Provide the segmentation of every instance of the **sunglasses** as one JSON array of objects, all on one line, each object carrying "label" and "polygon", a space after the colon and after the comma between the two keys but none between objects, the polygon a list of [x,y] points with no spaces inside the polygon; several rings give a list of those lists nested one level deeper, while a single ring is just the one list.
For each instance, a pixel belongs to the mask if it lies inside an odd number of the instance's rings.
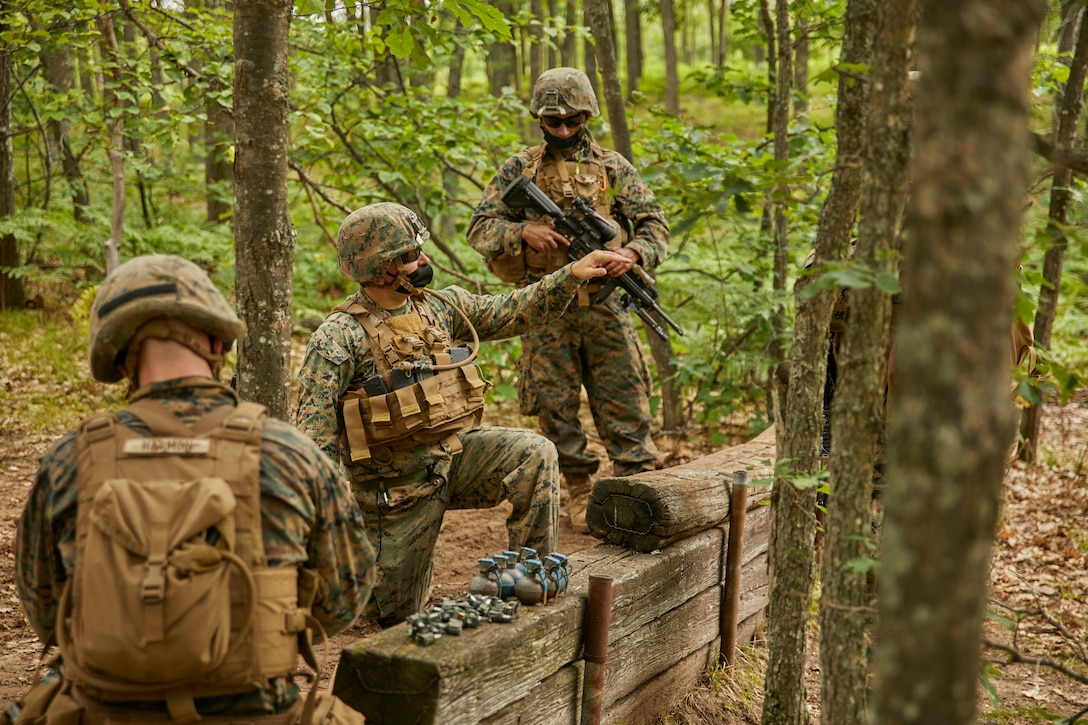
[{"label": "sunglasses", "polygon": [[541,120],[546,126],[557,129],[561,127],[566,127],[572,129],[576,129],[585,123],[581,114],[569,117],[541,116]]},{"label": "sunglasses", "polygon": [[420,257],[422,250],[421,246],[405,252],[400,255],[400,261],[404,264],[409,264],[415,261]]}]

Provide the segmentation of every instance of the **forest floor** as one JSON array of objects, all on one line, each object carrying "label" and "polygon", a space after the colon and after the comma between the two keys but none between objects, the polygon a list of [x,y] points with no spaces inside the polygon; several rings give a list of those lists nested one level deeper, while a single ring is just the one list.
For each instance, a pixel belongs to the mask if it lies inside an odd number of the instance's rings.
[{"label": "forest floor", "polygon": [[[1085,465],[1088,456],[1088,411],[1084,399],[1061,407],[1045,407],[1039,465],[1011,464],[1006,479],[1003,511],[997,533],[991,575],[993,611],[1010,620],[1012,611],[1041,611],[1044,615],[1026,619],[1015,642],[1021,653],[1066,667],[1084,680],[1088,675],[1088,490]],[[62,430],[30,431],[11,412],[16,406],[0,412],[0,702],[17,700],[28,688],[41,647],[23,616],[13,581],[15,525],[28,495],[40,457]],[[1088,708],[1088,686],[1041,664],[1008,664],[1002,652],[984,647],[984,657],[995,664],[988,680],[999,700],[994,701],[981,684],[979,690],[980,722],[1004,725],[1051,722],[1044,712],[1067,717]],[[766,644],[758,639],[743,650],[735,671],[711,675],[705,685],[684,698],[676,710],[661,721],[667,725],[706,723],[736,725],[759,722],[762,694],[762,669],[766,656]],[[506,549],[506,505],[489,510],[448,512],[436,549],[434,596],[463,597],[479,556]],[[813,724],[819,722],[819,665],[814,631],[810,637],[807,684]],[[662,439],[660,443],[668,465],[685,463],[712,451]],[[331,640],[332,659],[325,671],[326,684],[342,646],[375,631],[372,624],[360,623]],[[574,532],[564,518],[559,537],[559,551],[570,554],[596,545],[596,539]],[[533,420],[519,417],[513,404],[491,406],[484,423],[533,427]],[[41,387],[20,391],[25,377],[0,368],[0,382],[10,396],[43,394]],[[1010,645],[1014,639],[997,617],[988,619],[986,638]],[[591,448],[603,452],[599,441],[591,438]],[[609,474],[607,462],[599,473]]]}]

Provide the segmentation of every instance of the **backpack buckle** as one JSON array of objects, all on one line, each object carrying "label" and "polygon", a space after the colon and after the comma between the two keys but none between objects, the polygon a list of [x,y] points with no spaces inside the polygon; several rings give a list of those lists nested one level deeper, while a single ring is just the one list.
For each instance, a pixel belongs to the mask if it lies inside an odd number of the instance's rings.
[{"label": "backpack buckle", "polygon": [[142,583],[142,598],[144,602],[152,603],[162,601],[165,591],[165,576],[166,564],[165,560],[157,559],[153,559],[148,561],[147,571]]}]

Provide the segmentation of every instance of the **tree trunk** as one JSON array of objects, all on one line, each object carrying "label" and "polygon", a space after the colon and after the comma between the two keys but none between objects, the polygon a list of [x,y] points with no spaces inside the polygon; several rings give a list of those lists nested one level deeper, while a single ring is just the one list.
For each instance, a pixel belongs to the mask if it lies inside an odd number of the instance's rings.
[{"label": "tree trunk", "polygon": [[[517,87],[517,68],[515,47],[512,42],[495,42],[488,48],[487,63],[491,94],[496,97],[501,96],[504,87]],[[512,0],[497,0],[495,7],[503,12],[505,17],[512,17],[516,12]]]},{"label": "tree trunk", "polygon": [[291,332],[293,327],[292,304],[292,275],[295,232],[290,220],[287,195],[288,36],[292,6],[291,0],[252,0],[236,4],[234,18],[235,195],[236,296],[240,315],[248,330],[238,342],[238,391],[243,398],[266,405],[274,418],[288,419]]},{"label": "tree trunk", "polygon": [[[584,49],[585,71],[596,96],[598,99],[603,98],[598,80],[597,56],[597,51],[591,37],[586,37],[583,44]],[[583,4],[583,24],[588,27],[593,28],[591,17],[594,11],[593,6],[598,0],[586,0]],[[594,35],[591,31],[590,36]]]},{"label": "tree trunk", "polygon": [[809,35],[810,26],[808,17],[797,17],[795,25],[795,33],[796,39],[794,43],[795,51],[794,74],[794,86],[796,93],[794,100],[794,115],[798,117],[808,115],[809,101],[808,91]]},{"label": "tree trunk", "polygon": [[[459,98],[462,90],[461,85],[465,54],[465,48],[459,43],[455,47],[451,55],[446,96],[451,99]],[[450,213],[442,213],[437,220],[444,238],[453,238],[456,234],[457,215]],[[444,190],[447,198],[455,198],[460,181],[460,177],[455,173],[447,170],[442,174]],[[454,35],[462,35],[467,32],[461,20],[457,18]]]},{"label": "tree trunk", "polygon": [[718,31],[719,35],[718,50],[718,55],[715,61],[716,66],[720,68],[724,67],[727,61],[728,55],[728,46],[729,34],[728,30],[730,14],[729,9],[730,0],[721,0],[718,18]]},{"label": "tree trunk", "polygon": [[[205,141],[205,175],[206,217],[209,224],[216,224],[226,221],[231,211],[230,200],[233,196],[231,185],[233,180],[233,172],[230,154],[232,123],[229,112],[213,97],[206,102]],[[209,84],[208,92],[214,94],[221,90],[220,81],[213,79]]]},{"label": "tree trunk", "polygon": [[[89,196],[87,186],[81,170],[79,161],[72,151],[68,137],[69,123],[66,119],[51,119],[49,122],[50,142],[61,158],[62,171],[69,187],[70,196],[73,206],[73,215],[76,221],[82,223],[89,223]],[[65,46],[56,46],[42,50],[41,55],[45,76],[60,95],[67,96],[74,87],[74,77],[70,50]]]},{"label": "tree trunk", "polygon": [[[111,230],[109,239],[105,242],[105,267],[108,275],[120,265],[120,247],[123,241],[124,215],[126,199],[124,169],[124,113],[117,113],[109,122],[110,155],[113,189],[111,213]],[[104,108],[114,111],[121,111],[123,104],[114,91],[121,82],[120,61],[118,55],[118,45],[111,14],[107,13],[98,17],[99,28],[102,38],[102,48],[104,71],[109,77],[109,81],[103,84]]]},{"label": "tree trunk", "polygon": [[[874,461],[884,430],[886,389],[892,310],[891,294],[875,285],[849,290],[849,317],[837,364],[837,382],[831,418],[830,484],[820,606],[820,641],[822,691],[821,718],[844,725],[862,725],[865,721],[870,625],[876,610],[866,572],[849,566],[849,562],[870,558],[874,547],[871,509]],[[908,76],[916,14],[915,0],[884,2],[850,0],[847,7],[847,28],[867,35],[871,48],[870,105],[866,121],[863,195],[855,259],[869,271],[889,277],[896,276],[902,214],[909,182],[910,122]],[[847,60],[843,63],[864,63],[864,59]]]},{"label": "tree trunk", "polygon": [[[100,77],[94,69],[93,49],[85,46],[75,49],[76,61],[75,66],[82,71],[79,74],[79,83],[84,95],[91,98],[97,97]],[[81,29],[89,29],[90,21],[86,23],[79,23]]]},{"label": "tree trunk", "polygon": [[[389,52],[386,46],[374,60],[374,75],[375,81],[379,87],[389,84],[400,86],[400,79],[395,58]],[[380,4],[368,3],[364,5],[369,9],[370,17],[370,23],[368,32],[377,33],[384,39],[388,33],[386,26],[380,25],[376,22],[382,8]]]},{"label": "tree trunk", "polygon": [[535,81],[543,70],[543,24],[545,20],[543,0],[531,0],[530,4],[532,16],[536,22],[529,25],[529,34],[531,41],[529,49],[530,69],[530,76]]},{"label": "tree trunk", "polygon": [[567,0],[565,7],[564,26],[564,32],[561,49],[561,62],[564,67],[577,67],[577,37],[572,29],[577,21],[577,4],[576,0]]},{"label": "tree trunk", "polygon": [[[596,40],[596,49],[603,80],[605,101],[614,144],[617,151],[633,164],[635,160],[627,122],[623,94],[618,75],[616,58],[610,30],[607,0],[585,0],[586,19]],[[675,385],[675,354],[669,340],[662,340],[654,333],[647,336],[657,368],[662,397],[662,410],[664,429],[671,432],[679,431],[683,426],[680,395]]]},{"label": "tree trunk", "polygon": [[608,0],[585,0],[584,5],[585,16],[595,41],[597,65],[600,70],[603,83],[603,94],[614,146],[619,153],[632,162],[633,155],[626,115],[623,93],[619,78],[615,48],[611,31],[612,26]]},{"label": "tree trunk", "polygon": [[665,61],[665,107],[670,114],[679,115],[680,109],[679,97],[678,62],[676,46],[676,27],[673,0],[659,0],[659,7],[662,23]]},{"label": "tree trunk", "polygon": [[[771,592],[768,619],[768,663],[765,675],[764,725],[805,725],[809,719],[803,678],[806,655],[806,627],[815,572],[814,548],[816,501],[814,488],[796,485],[795,478],[817,469],[819,453],[819,440],[822,424],[817,398],[822,392],[822,379],[807,381],[796,390],[792,389],[794,374],[791,370],[791,385],[786,394],[786,411],[775,411],[784,425],[783,448],[777,451],[776,477],[772,494]],[[776,2],[776,20],[766,19],[768,28],[773,28],[778,52],[773,76],[775,99],[772,116],[775,161],[784,170],[789,158],[788,128],[790,104],[792,51],[788,2]],[[773,212],[775,241],[774,290],[785,292],[786,279],[788,225],[785,204],[790,192],[784,184],[774,188]],[[795,345],[825,347],[827,336],[823,330],[824,320],[811,315],[801,318],[807,327],[795,331]],[[775,314],[773,351],[775,364],[781,359],[780,342],[784,337],[782,314]]]},{"label": "tree trunk", "polygon": [[692,26],[688,19],[689,11],[689,3],[681,1],[678,5],[674,3],[673,9],[676,27],[679,31],[680,39],[680,51],[678,58],[688,65],[692,65],[694,61],[694,40]]},{"label": "tree trunk", "polygon": [[[544,64],[546,68],[552,68],[560,66],[556,44],[557,39],[553,37],[546,47],[546,53],[544,59]],[[550,24],[554,24],[559,12],[558,5],[559,0],[546,0],[545,18]]]},{"label": "tree trunk", "polygon": [[[4,42],[0,47],[0,221],[15,214],[14,155],[11,128],[12,69],[11,50]],[[14,233],[0,234],[0,310],[21,308],[25,306],[25,294],[21,278],[9,274],[5,269],[18,266],[21,262],[18,251],[18,245]],[[7,29],[8,0],[0,0],[0,38]]]},{"label": "tree trunk", "polygon": [[[135,135],[136,131],[131,125],[123,135],[123,148],[125,156],[135,161],[132,167],[145,228],[150,228],[155,225],[155,214],[152,199],[148,190],[143,169],[145,165],[141,140]],[[119,66],[123,89],[137,89],[141,84],[137,79],[133,68],[127,61],[128,56],[136,41],[136,27],[123,14],[119,14],[115,22],[121,28],[121,42],[118,49],[118,58],[126,58],[125,62]],[[134,114],[137,101],[127,94],[121,101],[120,105],[126,117]]]},{"label": "tree trunk", "polygon": [[[1043,276],[1033,330],[1035,344],[1042,349],[1049,349],[1058,303],[1064,257],[1069,242],[1065,230],[1069,208],[1073,200],[1071,188],[1072,172],[1067,166],[1057,165],[1053,175],[1048,216],[1047,235],[1050,241],[1043,263]],[[1076,35],[1075,50],[1060,107],[1057,113],[1058,130],[1054,145],[1055,154],[1066,155],[1073,151],[1078,121],[1084,105],[1083,95],[1088,57],[1088,29],[1082,19]],[[1041,404],[1026,406],[1021,417],[1017,455],[1019,460],[1031,462],[1035,460],[1040,429]]]},{"label": "tree trunk", "polygon": [[[233,123],[228,110],[219,102],[218,97],[224,86],[216,76],[209,80],[206,96],[205,111],[206,117],[204,133],[205,153],[205,177],[206,217],[209,224],[217,224],[225,221],[231,210],[230,201],[233,197],[232,183],[233,173],[230,151],[232,139]],[[214,9],[221,7],[221,0],[207,0],[207,8]]]},{"label": "tree trunk", "polygon": [[1029,169],[1029,101],[1033,43],[1045,6],[1039,1],[998,3],[987,0],[925,0],[918,43],[922,81],[915,97],[913,186],[902,274],[902,292],[895,358],[896,380],[890,415],[887,497],[880,578],[873,721],[886,725],[910,723],[966,724],[975,722],[982,622],[988,593],[986,584],[1008,448],[1015,425],[1009,390],[1010,369],[1009,336],[1018,236]]},{"label": "tree trunk", "polygon": [[[759,0],[759,26],[764,32],[768,50],[767,57],[767,72],[768,80],[766,134],[772,136],[776,117],[777,99],[777,58],[774,25],[767,0]],[[760,248],[765,249],[775,249],[773,205],[767,199],[763,205],[759,232]],[[784,421],[784,411],[777,410],[772,383],[772,375],[768,374],[766,384],[768,417],[777,423]],[[778,361],[782,359],[781,342],[779,329],[776,326],[768,345],[768,355],[773,362],[768,372],[778,370]],[[761,289],[765,282],[757,276],[752,285],[757,289]],[[763,46],[756,42],[757,67],[761,61],[757,58],[762,55]],[[785,426],[776,426],[783,431]],[[772,261],[772,268],[777,264]]]},{"label": "tree trunk", "polygon": [[[1072,54],[1076,32],[1084,9],[1083,0],[1062,0],[1060,7],[1060,23],[1057,46],[1059,58],[1064,55]],[[1069,62],[1066,58],[1064,62]]]},{"label": "tree trunk", "polygon": [[629,100],[641,81],[643,69],[643,57],[641,33],[641,22],[640,5],[638,0],[624,0],[625,15],[624,20],[626,36],[627,96]]},{"label": "tree trunk", "polygon": [[[460,97],[462,89],[462,79],[465,55],[465,47],[459,43],[457,43],[451,55],[449,72],[447,84],[447,97],[452,99]],[[455,36],[462,36],[466,34],[466,30],[460,19],[457,19],[454,32]]]},{"label": "tree trunk", "polygon": [[[1071,65],[1075,41],[1081,18],[1084,12],[1084,0],[1063,0],[1057,10],[1059,14],[1059,24],[1057,42],[1057,62],[1067,65]],[[1064,88],[1059,84],[1053,96],[1051,128],[1057,129],[1062,121],[1059,116],[1063,103]]]},{"label": "tree trunk", "polygon": [[[770,27],[776,32],[777,57],[774,85],[775,100],[771,117],[774,144],[774,156],[779,169],[785,169],[789,161],[789,129],[792,89],[792,48],[788,2],[775,2],[775,22]],[[788,186],[779,183],[776,187],[775,200],[773,205],[774,213],[775,247],[773,290],[785,293],[789,260],[788,251],[789,241],[788,237],[787,200],[790,196]],[[781,341],[785,336],[783,315],[775,315],[772,326],[775,330],[775,341]],[[776,342],[774,361],[779,362],[782,358]]]}]

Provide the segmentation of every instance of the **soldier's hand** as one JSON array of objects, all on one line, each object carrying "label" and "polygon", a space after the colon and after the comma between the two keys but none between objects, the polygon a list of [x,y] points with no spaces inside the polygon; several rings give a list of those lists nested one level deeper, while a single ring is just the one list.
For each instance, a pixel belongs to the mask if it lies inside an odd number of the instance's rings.
[{"label": "soldier's hand", "polygon": [[627,261],[623,264],[614,262],[610,263],[606,266],[608,275],[612,277],[617,277],[629,271],[633,266],[641,261],[641,257],[637,251],[626,247],[623,247],[615,250],[617,254],[623,256]]},{"label": "soldier's hand", "polygon": [[610,269],[622,269],[621,274],[631,268],[634,262],[626,256],[611,250],[595,250],[571,264],[571,272],[579,280],[587,280],[611,274]]},{"label": "soldier's hand", "polygon": [[522,240],[535,250],[542,253],[546,253],[556,249],[560,246],[569,246],[569,241],[548,224],[529,222],[522,229]]}]

